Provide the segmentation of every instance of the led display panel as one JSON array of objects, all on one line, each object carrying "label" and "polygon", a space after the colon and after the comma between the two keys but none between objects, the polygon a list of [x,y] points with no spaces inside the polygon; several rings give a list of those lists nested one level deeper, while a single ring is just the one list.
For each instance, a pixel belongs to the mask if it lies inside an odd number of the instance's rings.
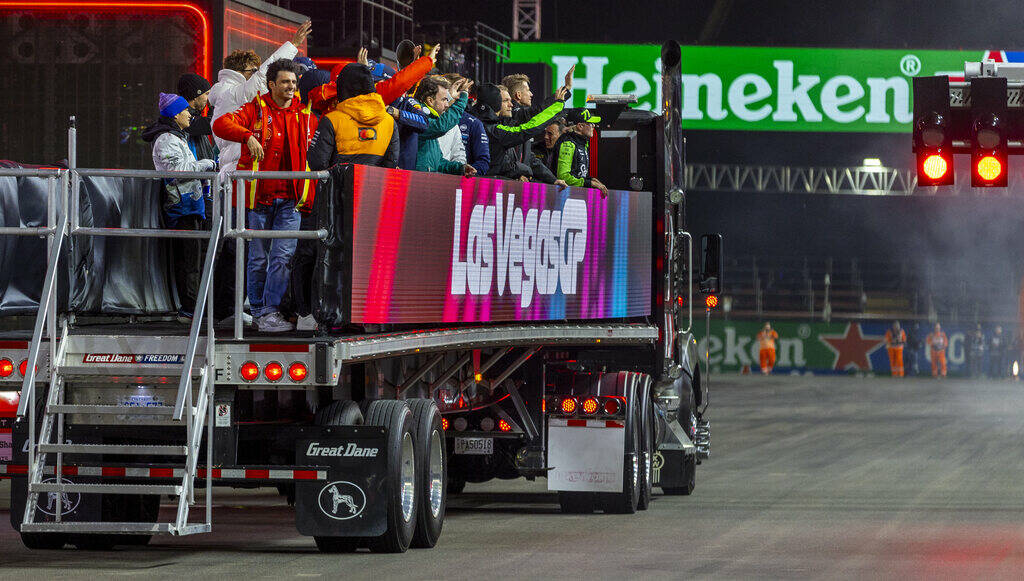
[{"label": "led display panel", "polygon": [[648,192],[611,191],[606,198],[596,189],[562,188],[540,184],[353,166],[350,318],[353,323],[433,323],[607,319],[645,316],[651,313],[652,194]]}]

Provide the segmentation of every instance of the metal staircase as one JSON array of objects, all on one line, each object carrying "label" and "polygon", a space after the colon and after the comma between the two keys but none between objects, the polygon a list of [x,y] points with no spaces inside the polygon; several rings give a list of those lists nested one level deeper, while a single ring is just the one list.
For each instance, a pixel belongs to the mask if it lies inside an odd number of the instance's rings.
[{"label": "metal staircase", "polygon": [[[72,235],[95,235],[91,232],[76,232],[73,221],[62,210],[52,239],[46,276],[32,338],[18,416],[28,418],[28,493],[21,529],[22,534],[56,533],[93,534],[181,535],[210,532],[212,515],[211,480],[206,478],[205,519],[197,524],[189,521],[190,508],[195,504],[195,487],[204,425],[207,433],[207,474],[212,456],[214,373],[214,334],[211,290],[216,252],[224,220],[214,211],[198,296],[206,298],[197,302],[189,334],[168,336],[75,334],[62,319],[59,335],[55,288],[62,251]],[[171,522],[87,522],[63,520],[60,502],[70,493],[85,495],[169,495],[178,497],[176,518]],[[64,478],[69,457],[79,465],[101,466],[107,456],[130,456],[137,462],[167,463],[184,470],[180,482],[151,484],[129,483],[75,483]],[[89,425],[101,424],[130,426],[132,436],[145,442],[148,429],[155,432],[149,437],[162,443],[78,443],[69,441],[65,429],[76,424]],[[49,347],[49,390],[38,395],[34,393],[43,345]],[[41,493],[59,505],[52,515],[37,513]],[[141,405],[131,399],[132,387],[145,389],[154,394]],[[172,427],[184,427],[184,436],[179,442],[167,443],[168,434],[180,433]],[[147,231],[149,236],[175,237],[175,231]],[[37,424],[37,404],[42,412],[41,423]],[[77,196],[76,182],[70,196]]]}]

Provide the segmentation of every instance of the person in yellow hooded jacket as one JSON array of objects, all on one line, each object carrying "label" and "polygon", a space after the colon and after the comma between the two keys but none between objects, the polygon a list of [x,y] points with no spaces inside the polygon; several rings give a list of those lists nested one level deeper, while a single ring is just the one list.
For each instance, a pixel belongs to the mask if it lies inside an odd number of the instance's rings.
[{"label": "person in yellow hooded jacket", "polygon": [[399,139],[394,117],[387,109],[380,95],[376,93],[371,72],[367,66],[357,63],[350,63],[343,68],[336,82],[339,102],[334,109],[326,113],[321,117],[307,153],[307,161],[311,170],[319,171],[340,163],[352,163],[393,168],[397,166],[399,151]]}]

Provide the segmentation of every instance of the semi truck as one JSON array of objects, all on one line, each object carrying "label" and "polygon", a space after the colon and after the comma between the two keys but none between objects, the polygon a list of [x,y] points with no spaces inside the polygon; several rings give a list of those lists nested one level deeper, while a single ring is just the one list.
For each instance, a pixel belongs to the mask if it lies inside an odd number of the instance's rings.
[{"label": "semi truck", "polygon": [[[0,229],[5,286],[0,301],[0,388],[18,393],[10,458],[0,465],[0,474],[12,477],[11,522],[29,549],[104,548],[123,543],[144,544],[155,534],[186,535],[211,531],[213,487],[275,487],[294,504],[297,529],[325,552],[397,552],[435,545],[443,528],[447,499],[469,483],[498,478],[544,478],[566,513],[631,513],[649,508],[655,487],[671,496],[693,492],[697,465],[709,456],[708,382],[692,337],[694,286],[713,293],[721,287],[720,243],[702,243],[701,268],[695,268],[692,238],[686,231],[678,44],[663,46],[664,113],[628,109],[632,95],[589,96],[602,121],[591,144],[592,170],[611,191],[346,165],[319,172],[178,173],[76,167],[77,128],[70,126],[68,168],[0,167],[0,196],[20,212]],[[310,283],[317,331],[266,335],[246,329],[243,321],[245,246],[274,237],[296,237],[317,253]],[[231,197],[231,187],[255,179],[313,179],[317,190],[314,229],[286,232],[247,230],[242,196]],[[207,231],[178,231],[159,227],[160,180],[171,177],[211,180],[213,196]],[[196,309],[190,323],[177,322],[166,238],[195,238],[207,244]],[[223,281],[224,268],[234,275],[232,320],[214,321],[214,280]],[[170,496],[177,502],[173,519],[161,519],[160,501]]]}]

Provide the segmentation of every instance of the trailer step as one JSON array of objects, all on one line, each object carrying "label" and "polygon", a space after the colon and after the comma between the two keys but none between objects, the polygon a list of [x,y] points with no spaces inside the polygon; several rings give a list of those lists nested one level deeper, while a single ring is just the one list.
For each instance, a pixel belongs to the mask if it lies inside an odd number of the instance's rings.
[{"label": "trailer step", "polygon": [[210,532],[210,524],[190,524],[180,528],[170,523],[109,522],[42,522],[40,523],[22,523],[20,532],[27,533],[88,533],[137,535],[161,534],[184,535]]},{"label": "trailer step", "polygon": [[186,455],[186,446],[160,445],[137,445],[133,444],[123,445],[88,444],[38,444],[39,453],[89,454],[133,455],[135,454],[146,455],[177,456]]},{"label": "trailer step", "polygon": [[60,404],[47,406],[47,412],[53,414],[57,413],[70,414],[93,414],[116,415],[142,415],[169,416],[173,415],[174,408],[170,406],[136,406],[102,405]]},{"label": "trailer step", "polygon": [[53,483],[30,483],[29,491],[34,493],[65,492],[72,492],[92,494],[139,494],[168,495],[179,496],[182,491],[182,485],[156,485],[134,484],[95,484],[65,483],[61,484]]}]

